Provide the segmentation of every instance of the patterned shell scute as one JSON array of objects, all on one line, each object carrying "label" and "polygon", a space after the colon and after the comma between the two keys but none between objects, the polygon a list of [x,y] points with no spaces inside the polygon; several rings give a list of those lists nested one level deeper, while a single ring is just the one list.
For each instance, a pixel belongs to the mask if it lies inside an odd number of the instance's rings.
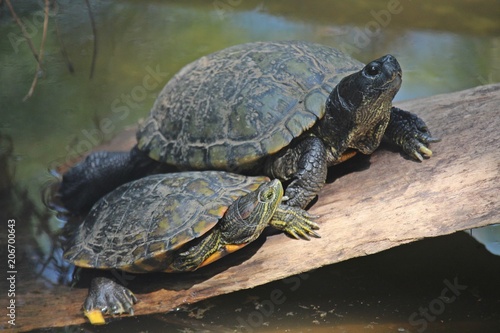
[{"label": "patterned shell scute", "polygon": [[169,81],[160,94],[154,105],[149,118],[143,123],[138,133],[138,146],[154,159],[184,168],[197,169],[214,168],[228,170],[242,169],[255,163],[263,157],[277,152],[314,125],[324,114],[324,107],[330,92],[343,77],[361,68],[362,64],[337,50],[323,45],[293,41],[277,42],[260,42],[238,45],[206,56],[186,66]]},{"label": "patterned shell scute", "polygon": [[[158,267],[162,263],[168,266],[168,258],[172,252],[187,242],[209,232],[218,222],[232,202],[237,198],[256,189],[264,182],[268,181],[268,177],[248,177],[222,172],[185,172],[150,176],[123,185],[101,199],[91,210],[71,241],[65,254],[65,258],[79,266],[98,268],[128,268],[135,265],[146,271],[154,271],[163,270],[168,267]],[[152,267],[147,267],[147,262]]]}]

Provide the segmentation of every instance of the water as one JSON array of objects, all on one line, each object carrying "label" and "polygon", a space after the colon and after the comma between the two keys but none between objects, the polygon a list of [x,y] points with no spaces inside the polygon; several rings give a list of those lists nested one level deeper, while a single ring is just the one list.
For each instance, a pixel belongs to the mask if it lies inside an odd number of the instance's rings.
[{"label": "water", "polygon": [[[54,179],[47,170],[74,159],[107,140],[147,115],[159,91],[172,75],[184,65],[206,54],[234,44],[260,40],[301,39],[338,47],[365,62],[390,52],[397,57],[404,71],[403,86],[395,100],[402,100],[449,92],[500,81],[500,3],[496,1],[440,1],[438,5],[430,1],[278,1],[266,2],[245,0],[187,1],[95,1],[91,5],[96,27],[97,55],[91,79],[94,38],[85,2],[60,1],[57,10],[51,11],[43,64],[33,96],[23,101],[35,75],[36,61],[5,6],[0,11],[0,158],[0,210],[2,222],[14,216],[19,223],[16,231],[24,243],[22,257],[27,267],[36,267],[25,272],[22,278],[28,281],[31,275],[43,269],[42,277],[48,285],[69,282],[71,270],[62,260],[54,239],[62,224],[42,203],[42,189]],[[236,329],[242,323],[237,318],[252,319],[258,324],[254,331],[291,331],[386,332],[401,329],[416,332],[419,326],[409,324],[409,315],[439,296],[444,279],[455,279],[457,269],[470,278],[469,288],[434,321],[433,331],[473,332],[483,321],[486,326],[499,321],[498,287],[490,279],[477,276],[485,267],[474,265],[476,261],[487,262],[487,268],[498,266],[498,259],[469,243],[466,235],[455,235],[450,238],[433,240],[439,244],[424,253],[433,258],[440,247],[449,248],[448,254],[459,253],[463,256],[472,253],[469,265],[458,258],[449,268],[434,272],[450,260],[447,256],[436,263],[416,256],[411,261],[404,256],[426,248],[417,244],[375,256],[358,259],[312,272],[297,291],[287,294],[287,300],[261,321],[257,309],[274,288],[287,288],[284,281],[218,298],[178,313],[118,321],[99,330],[111,330],[132,327],[154,331],[159,328],[223,331]],[[42,38],[43,18],[42,2],[25,0],[13,4],[38,50]],[[209,308],[200,319],[193,318],[197,309]],[[391,256],[401,256],[400,261],[393,263]],[[476,310],[478,304],[491,306]],[[44,267],[47,258],[53,259]]]}]

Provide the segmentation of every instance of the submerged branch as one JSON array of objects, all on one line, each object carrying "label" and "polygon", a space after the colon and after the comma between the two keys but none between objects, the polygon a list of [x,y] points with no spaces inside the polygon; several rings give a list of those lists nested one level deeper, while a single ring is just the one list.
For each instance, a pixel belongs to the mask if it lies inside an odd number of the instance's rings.
[{"label": "submerged branch", "polygon": [[[57,38],[60,44],[61,48],[61,53],[67,66],[69,72],[72,74],[75,72],[73,64],[70,59],[64,42],[61,34],[57,18],[54,19],[54,24]],[[57,11],[59,7],[57,1],[53,0],[53,9]]]},{"label": "submerged branch", "polygon": [[90,71],[89,78],[92,79],[95,67],[96,60],[97,54],[97,32],[94,18],[89,1],[85,0],[85,2],[88,8],[89,16],[91,23],[92,30],[94,39],[93,48],[91,67]]},{"label": "submerged branch", "polygon": [[20,28],[22,32],[22,33],[28,44],[36,61],[38,61],[37,62],[39,66],[41,61],[40,61],[38,53],[36,51],[32,41],[23,23],[17,15],[10,1],[11,0],[6,0],[6,3],[12,16],[16,23]]},{"label": "submerged branch", "polygon": [[39,73],[40,73],[42,69],[41,65],[43,58],[44,49],[47,33],[48,27],[50,0],[45,0],[44,16],[44,20],[42,37],[37,65],[37,67],[33,81],[31,86],[30,89],[27,94],[23,99],[23,101],[25,101],[32,96],[35,88],[38,81]]}]

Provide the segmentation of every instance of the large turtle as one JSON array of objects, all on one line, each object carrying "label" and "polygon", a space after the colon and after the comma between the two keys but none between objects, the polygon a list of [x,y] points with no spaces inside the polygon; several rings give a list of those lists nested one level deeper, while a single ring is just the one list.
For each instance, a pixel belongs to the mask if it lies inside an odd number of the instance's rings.
[{"label": "large turtle", "polygon": [[148,174],[160,163],[182,170],[224,170],[247,174],[263,174],[277,179],[290,181],[285,192],[291,206],[304,207],[313,199],[325,183],[328,166],[342,162],[357,151],[368,155],[378,147],[383,137],[417,160],[432,156],[428,144],[439,140],[432,137],[425,123],[415,115],[392,106],[392,101],[402,82],[402,72],[398,62],[392,55],[386,55],[365,65],[331,47],[299,41],[257,42],[234,46],[201,58],[180,70],[165,86],[156,101],[149,116],[137,131],[137,144],[130,153],[95,152],[64,175],[60,193],[67,208],[74,211],[86,210],[101,196],[122,183]]},{"label": "large turtle", "polygon": [[[319,228],[311,215],[302,209],[281,204],[283,196],[283,188],[279,180],[270,180],[266,177],[250,177],[218,171],[186,172],[152,175],[122,185],[99,200],[93,207],[70,241],[64,254],[65,259],[81,267],[104,269],[118,269],[129,272],[142,273],[157,271],[170,272],[193,271],[239,249],[258,238],[266,226],[270,226],[283,231],[295,238],[319,237],[315,230]],[[135,298],[129,290],[107,279],[97,278],[93,282],[83,309],[92,322],[94,310],[116,314],[131,311]]]}]

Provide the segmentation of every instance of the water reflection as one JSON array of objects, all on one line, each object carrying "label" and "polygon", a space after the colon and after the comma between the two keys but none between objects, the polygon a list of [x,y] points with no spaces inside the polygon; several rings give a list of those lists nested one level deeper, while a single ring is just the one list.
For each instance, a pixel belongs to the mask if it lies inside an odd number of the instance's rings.
[{"label": "water reflection", "polygon": [[[21,279],[28,281],[40,278],[50,284],[67,283],[69,266],[62,258],[59,237],[61,229],[52,225],[53,219],[53,214],[46,206],[38,205],[26,188],[20,185],[15,176],[16,172],[15,164],[16,156],[13,141],[9,136],[0,133],[0,217],[3,222],[12,219],[16,219],[16,242],[21,245],[17,248],[16,261],[20,266],[19,271],[23,272]],[[1,246],[2,255],[6,257],[6,246]]]}]

